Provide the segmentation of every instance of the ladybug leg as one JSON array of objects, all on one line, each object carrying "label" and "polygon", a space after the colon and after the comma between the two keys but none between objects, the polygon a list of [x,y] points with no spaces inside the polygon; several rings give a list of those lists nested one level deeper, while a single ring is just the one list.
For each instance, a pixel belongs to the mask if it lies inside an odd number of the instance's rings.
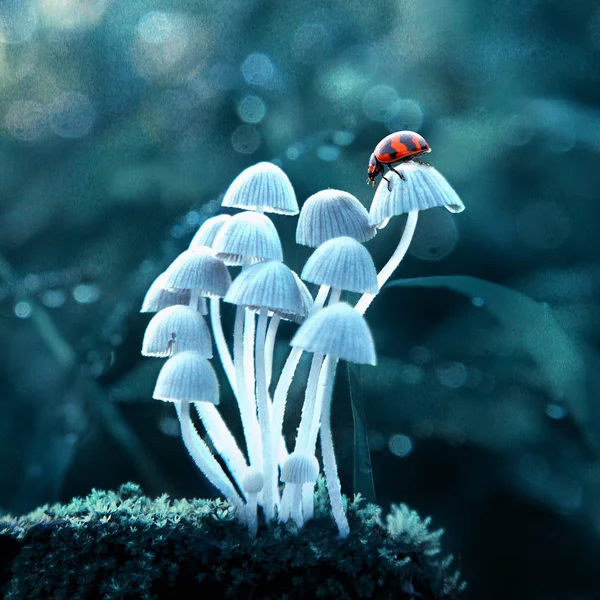
[{"label": "ladybug leg", "polygon": [[426,162],[422,161],[418,158],[416,158],[415,161],[419,164],[428,166],[432,166],[432,163],[430,162]]},{"label": "ladybug leg", "polygon": [[384,176],[386,175],[382,175],[382,177],[387,183],[388,191],[391,191],[391,183],[389,179]]},{"label": "ladybug leg", "polygon": [[[388,164],[388,168],[399,176],[400,179],[404,181],[406,180],[404,176],[392,166]],[[388,187],[389,189],[389,184]]]}]

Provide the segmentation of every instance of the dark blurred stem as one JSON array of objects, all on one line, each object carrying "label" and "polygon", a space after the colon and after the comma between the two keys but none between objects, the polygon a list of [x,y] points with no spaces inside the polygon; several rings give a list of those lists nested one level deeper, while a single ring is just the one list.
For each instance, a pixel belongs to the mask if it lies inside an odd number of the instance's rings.
[{"label": "dark blurred stem", "polygon": [[[134,461],[146,483],[151,488],[148,492],[164,492],[167,488],[167,482],[162,476],[158,466],[146,451],[135,433],[129,426],[104,390],[100,387],[96,381],[85,376],[78,367],[76,354],[73,348],[63,337],[46,310],[37,302],[30,298],[20,297],[31,306],[31,321],[35,330],[46,345],[61,367],[66,371],[72,370],[78,372],[78,381],[91,400],[91,406],[98,416],[105,429],[109,434]],[[0,253],[0,279],[4,280],[7,285],[14,287],[17,282],[17,276],[8,261]]]}]

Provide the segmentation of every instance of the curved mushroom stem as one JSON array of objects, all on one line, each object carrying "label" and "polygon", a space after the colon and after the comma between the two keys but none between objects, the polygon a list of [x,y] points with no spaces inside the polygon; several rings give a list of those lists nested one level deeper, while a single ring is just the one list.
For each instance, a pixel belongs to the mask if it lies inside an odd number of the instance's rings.
[{"label": "curved mushroom stem", "polygon": [[320,285],[318,292],[313,304],[313,312],[317,311],[323,307],[325,303],[330,290],[330,286],[326,285]]},{"label": "curved mushroom stem", "polygon": [[248,467],[246,460],[238,446],[236,441],[216,407],[212,404],[207,402],[196,402],[195,407],[210,438],[216,450],[222,458],[237,484],[242,489],[242,479]]},{"label": "curved mushroom stem", "polygon": [[272,376],[274,349],[276,337],[281,318],[280,314],[274,313],[271,318],[267,332],[265,343],[265,359],[266,371],[267,389],[270,385]]},{"label": "curved mushroom stem", "polygon": [[263,454],[263,474],[265,482],[263,489],[263,508],[266,521],[270,521],[275,518],[274,481],[276,477],[276,470],[274,466],[274,456],[272,439],[280,439],[272,437],[271,419],[269,412],[269,404],[265,364],[265,342],[268,319],[268,309],[260,307],[256,338],[255,360],[256,364],[256,396],[261,434]]},{"label": "curved mushroom stem", "polygon": [[[418,211],[410,211],[405,225],[403,233],[396,249],[388,261],[381,270],[377,276],[378,288],[380,290],[403,259],[413,238],[418,218]],[[363,316],[375,297],[374,294],[364,293],[354,308]]]},{"label": "curved mushroom stem", "polygon": [[239,305],[236,309],[236,314],[234,328],[234,361],[236,376],[237,394],[237,398],[248,454],[250,464],[260,469],[262,464],[262,458],[260,448],[260,431],[255,411],[253,412],[246,390],[246,382],[244,373],[243,350],[243,345],[244,318],[245,308]]},{"label": "curved mushroom stem", "polygon": [[346,537],[349,533],[349,526],[344,509],[332,438],[331,425],[331,404],[334,378],[338,359],[331,356],[326,356],[324,361],[319,380],[318,400],[316,404],[322,404],[320,435],[324,474],[329,495],[332,512],[341,538]]},{"label": "curved mushroom stem", "polygon": [[237,390],[235,370],[233,362],[225,337],[222,325],[221,312],[221,299],[213,296],[210,300],[210,320],[216,347],[223,367],[234,395],[237,396]]},{"label": "curved mushroom stem", "polygon": [[216,487],[236,509],[239,517],[244,519],[245,513],[244,502],[235,489],[233,485],[196,430],[191,420],[190,411],[190,401],[178,401],[176,404],[177,414],[180,422],[182,439],[190,455],[199,469],[200,469],[212,485]]}]

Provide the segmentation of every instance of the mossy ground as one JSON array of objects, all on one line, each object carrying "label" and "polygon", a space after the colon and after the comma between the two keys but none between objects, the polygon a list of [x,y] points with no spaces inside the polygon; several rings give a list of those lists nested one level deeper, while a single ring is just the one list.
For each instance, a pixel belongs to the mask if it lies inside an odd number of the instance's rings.
[{"label": "mossy ground", "polygon": [[384,521],[379,507],[356,498],[347,506],[351,532],[347,539],[339,540],[329,509],[324,485],[320,482],[316,497],[315,518],[299,531],[294,524],[263,526],[254,538],[237,520],[229,504],[219,500],[175,500],[165,495],[153,500],[143,496],[138,486],[127,483],[116,492],[94,491],[85,498],[75,499],[66,505],[45,506],[21,518],[0,518],[0,591],[7,600],[51,598],[79,599],[228,598],[245,599],[348,598],[448,599],[458,597],[464,586],[449,568],[450,559],[441,557],[439,541],[442,531],[429,531],[429,522],[404,506],[394,507]]}]

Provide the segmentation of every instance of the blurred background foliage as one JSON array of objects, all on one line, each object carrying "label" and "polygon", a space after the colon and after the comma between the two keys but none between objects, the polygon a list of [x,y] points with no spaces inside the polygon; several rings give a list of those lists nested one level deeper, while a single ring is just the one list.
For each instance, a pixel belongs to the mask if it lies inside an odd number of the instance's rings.
[{"label": "blurred background foliage", "polygon": [[[365,185],[366,165],[374,145],[392,130],[418,130],[432,146],[431,160],[458,191],[468,210],[457,216],[438,208],[422,214],[413,245],[396,276],[405,280],[383,292],[367,314],[379,352],[379,367],[361,371],[377,499],[384,507],[403,501],[446,528],[445,548],[454,551],[473,598],[590,599],[600,598],[600,355],[599,178],[600,136],[600,9],[590,0],[389,1],[125,0],[2,0],[0,7],[0,336],[3,350],[0,365],[0,509],[18,514],[42,504],[135,480],[151,495],[208,496],[214,494],[186,457],[172,407],[150,399],[160,361],[142,360],[138,351],[148,316],[137,313],[146,287],[186,245],[202,220],[219,210],[218,198],[241,169],[261,160],[275,160],[290,176],[300,201],[326,186],[351,191],[368,206],[374,192]],[[338,379],[334,431],[344,490],[352,491],[353,421],[343,382]],[[299,271],[310,252],[294,245],[295,219],[276,217],[288,265]],[[400,234],[403,219],[397,218],[368,245],[378,265],[386,260]],[[223,413],[239,434],[233,402],[223,385]],[[300,384],[292,391],[290,434],[300,413]],[[284,328],[277,355],[281,361],[294,328]]]}]

